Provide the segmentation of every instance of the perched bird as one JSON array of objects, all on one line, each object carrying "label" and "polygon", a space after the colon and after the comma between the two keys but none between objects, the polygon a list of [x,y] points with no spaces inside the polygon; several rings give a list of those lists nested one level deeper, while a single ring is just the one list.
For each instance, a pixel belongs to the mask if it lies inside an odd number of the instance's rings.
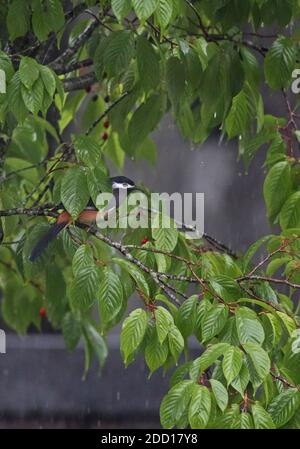
[{"label": "perched bird", "polygon": [[[56,221],[50,228],[46,234],[37,242],[32,251],[29,259],[32,263],[39,257],[53,239],[68,225],[73,221],[71,215],[65,210],[61,212]],[[112,192],[115,199],[114,203],[117,209],[123,201],[129,193],[140,189],[138,189],[133,181],[124,176],[110,177],[110,179],[112,186]],[[90,199],[85,209],[78,215],[77,221],[80,223],[91,225],[95,223],[99,211],[91,199]],[[109,204],[105,210],[110,210],[110,206]]]}]

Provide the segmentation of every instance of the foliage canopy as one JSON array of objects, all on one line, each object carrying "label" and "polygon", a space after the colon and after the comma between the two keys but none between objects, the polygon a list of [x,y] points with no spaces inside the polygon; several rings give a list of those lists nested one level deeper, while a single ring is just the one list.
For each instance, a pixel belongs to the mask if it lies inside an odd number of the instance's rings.
[{"label": "foliage canopy", "polygon": [[[151,373],[162,367],[165,371],[177,365],[160,408],[161,424],[166,428],[265,428],[300,428],[300,352],[299,348],[300,224],[298,98],[288,99],[293,70],[299,66],[299,31],[295,25],[300,17],[300,0],[145,0],[75,1],[69,10],[61,0],[0,1],[0,162],[1,240],[0,251],[2,302],[2,316],[6,323],[20,334],[32,324],[40,328],[40,309],[45,306],[51,326],[62,330],[67,349],[73,351],[82,337],[85,344],[85,371],[89,369],[94,357],[103,365],[107,356],[105,337],[110,329],[122,321],[121,352],[126,366],[142,354]],[[108,189],[108,160],[121,170],[126,156],[137,160],[143,158],[155,165],[156,147],[149,135],[167,112],[171,113],[184,138],[202,144],[217,128],[225,138],[238,140],[239,154],[247,167],[263,145],[267,146],[265,165],[267,171],[263,190],[268,218],[279,230],[276,234],[263,237],[252,245],[245,254],[236,255],[208,236],[201,241],[191,241],[175,229],[165,232],[153,229],[106,234],[76,227],[76,219],[90,198]],[[74,221],[34,264],[28,260],[32,246],[48,227],[47,221],[58,214],[54,206],[60,203],[69,211]],[[281,117],[265,114],[261,91],[263,84],[280,96],[287,113]],[[194,360],[188,356],[189,336],[197,339],[204,352]],[[141,297],[141,306],[127,315],[127,301],[134,292]],[[76,122],[76,132],[70,138],[70,125]],[[256,256],[263,248],[264,256],[258,263]]]}]

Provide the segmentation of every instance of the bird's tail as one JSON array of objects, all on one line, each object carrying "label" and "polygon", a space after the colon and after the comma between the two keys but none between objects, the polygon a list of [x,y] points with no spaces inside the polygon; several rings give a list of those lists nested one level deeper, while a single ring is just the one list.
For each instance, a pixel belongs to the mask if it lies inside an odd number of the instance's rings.
[{"label": "bird's tail", "polygon": [[66,212],[62,212],[59,216],[56,222],[50,228],[46,234],[37,242],[32,251],[29,258],[30,261],[33,262],[39,257],[49,244],[59,233],[62,230],[71,222],[71,216]]}]

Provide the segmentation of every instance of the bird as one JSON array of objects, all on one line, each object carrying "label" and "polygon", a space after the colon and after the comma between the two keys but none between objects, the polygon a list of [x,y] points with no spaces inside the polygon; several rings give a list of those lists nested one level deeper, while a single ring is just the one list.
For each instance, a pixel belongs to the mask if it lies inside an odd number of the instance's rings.
[{"label": "bird", "polygon": [[[34,262],[38,259],[49,244],[61,231],[73,221],[72,216],[64,209],[59,215],[55,223],[51,225],[50,229],[38,241],[33,248],[29,257],[30,262]],[[114,198],[113,204],[117,209],[121,203],[131,192],[141,190],[135,184],[135,182],[125,176],[116,176],[110,178],[111,185]],[[99,210],[95,205],[91,198],[90,198],[84,210],[78,215],[77,221],[82,224],[91,225],[95,223]],[[105,210],[107,211],[111,210],[111,204],[110,202]]]}]

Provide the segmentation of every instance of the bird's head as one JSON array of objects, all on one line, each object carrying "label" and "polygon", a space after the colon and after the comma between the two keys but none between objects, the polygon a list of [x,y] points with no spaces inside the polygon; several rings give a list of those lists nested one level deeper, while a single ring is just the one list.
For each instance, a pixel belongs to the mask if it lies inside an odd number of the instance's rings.
[{"label": "bird's head", "polygon": [[134,182],[130,179],[124,176],[117,176],[115,177],[111,177],[112,189],[114,191],[125,191],[129,193],[139,189],[136,186]]}]

